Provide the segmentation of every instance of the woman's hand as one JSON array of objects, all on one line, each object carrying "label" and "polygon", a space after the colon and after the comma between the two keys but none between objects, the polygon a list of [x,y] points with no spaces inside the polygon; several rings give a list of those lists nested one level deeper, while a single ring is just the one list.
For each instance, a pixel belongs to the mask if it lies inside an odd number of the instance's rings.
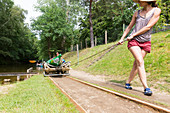
[{"label": "woman's hand", "polygon": [[118,43],[119,44],[121,44],[122,46],[123,42],[123,39],[120,39]]},{"label": "woman's hand", "polygon": [[133,39],[135,37],[132,35],[128,37],[127,36],[127,41],[129,41]]}]

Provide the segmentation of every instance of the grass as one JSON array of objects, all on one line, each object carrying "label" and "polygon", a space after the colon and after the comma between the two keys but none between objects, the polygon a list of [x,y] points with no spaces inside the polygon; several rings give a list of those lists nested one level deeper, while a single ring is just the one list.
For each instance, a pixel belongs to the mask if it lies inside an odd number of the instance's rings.
[{"label": "grass", "polygon": [[[152,46],[151,53],[147,54],[145,58],[145,68],[147,73],[147,77],[148,85],[151,87],[157,88],[158,90],[168,92],[170,93],[170,68],[169,70],[170,64],[170,59],[169,55],[170,51],[170,30],[153,34],[152,35],[152,41],[151,39]],[[111,81],[115,81],[124,84],[124,82],[128,77],[130,72],[133,65],[134,58],[133,57],[127,48],[127,42],[124,43],[124,44],[117,47],[110,52],[105,55],[102,59],[92,65],[92,66],[88,67],[89,64],[103,54],[103,53],[100,54],[96,56],[81,62],[79,62],[79,65],[72,65],[72,69],[84,71],[90,73],[94,75],[103,75],[111,77]],[[88,57],[103,50],[108,47],[109,47],[117,42],[113,42],[115,43],[110,43],[106,45],[102,45],[91,48],[84,49],[79,52],[79,61]],[[72,63],[73,64],[77,62],[77,54],[74,50],[74,52],[69,52],[65,54],[63,56],[66,60],[67,61],[71,61]],[[132,83],[134,85],[141,86],[141,84],[137,76],[134,80]]]},{"label": "grass", "polygon": [[77,109],[75,107],[66,96],[62,94],[60,90],[50,81],[48,77],[44,77],[41,75],[37,76],[34,76],[27,80],[22,82],[16,83],[16,87],[15,88],[11,88],[8,94],[2,95],[0,95],[0,112],[7,113],[55,113],[78,113]]}]

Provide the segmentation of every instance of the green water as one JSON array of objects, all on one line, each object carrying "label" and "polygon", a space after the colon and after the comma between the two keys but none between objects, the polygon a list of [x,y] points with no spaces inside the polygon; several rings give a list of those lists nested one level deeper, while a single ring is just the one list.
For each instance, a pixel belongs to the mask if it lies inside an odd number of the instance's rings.
[{"label": "green water", "polygon": [[[36,64],[16,64],[14,65],[0,65],[0,74],[3,73],[19,72],[25,72],[26,74],[27,70],[28,69],[31,67],[33,67],[33,72],[35,72],[42,73],[43,69],[42,67],[36,67]],[[0,84],[8,84],[15,83],[17,80],[17,76],[0,76]],[[20,77],[20,81],[28,79],[27,78],[27,76],[25,75],[21,76]]]},{"label": "green water", "polygon": [[16,64],[14,65],[0,65],[0,73],[7,72],[27,72],[27,69],[31,67],[33,67],[35,70],[36,66],[35,64]]}]

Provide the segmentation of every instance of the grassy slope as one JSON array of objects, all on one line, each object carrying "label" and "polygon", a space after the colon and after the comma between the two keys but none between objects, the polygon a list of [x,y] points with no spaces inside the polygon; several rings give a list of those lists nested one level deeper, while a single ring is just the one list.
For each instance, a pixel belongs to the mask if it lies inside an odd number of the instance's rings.
[{"label": "grassy slope", "polygon": [[0,112],[7,113],[47,113],[45,112],[52,113],[73,113],[78,113],[78,112],[75,107],[69,100],[66,96],[61,93],[59,89],[57,89],[55,85],[50,81],[48,77],[44,77],[41,75],[39,76],[34,76],[27,80],[22,82],[17,83],[15,88],[11,88],[8,94],[2,95],[0,95]]},{"label": "grassy slope", "polygon": [[[152,34],[152,39],[151,44],[152,42],[152,48],[151,53],[146,56],[145,59],[145,66],[147,74],[148,82],[149,86],[152,87],[169,92],[170,92],[170,69],[169,71],[170,63],[170,57],[168,56],[170,51],[170,29],[169,31]],[[72,67],[73,69],[85,71],[92,74],[97,75],[105,75],[111,77],[113,82],[116,82],[124,84],[130,73],[134,59],[130,52],[128,50],[126,46],[127,46],[127,42],[126,42],[122,45],[117,47],[110,52],[106,54],[103,58],[91,66],[89,68],[88,66],[94,59],[98,58],[98,57],[103,54],[99,54],[99,55],[79,63],[79,65],[72,65]],[[88,48],[80,51],[79,56],[79,60],[81,60],[90,56],[116,43],[109,43],[111,44],[97,46],[93,48]],[[76,63],[77,61],[77,56],[76,52],[70,52],[63,55],[67,62],[68,61],[72,61],[72,64]],[[132,83],[137,86],[141,86],[141,84],[137,76],[134,80]]]}]

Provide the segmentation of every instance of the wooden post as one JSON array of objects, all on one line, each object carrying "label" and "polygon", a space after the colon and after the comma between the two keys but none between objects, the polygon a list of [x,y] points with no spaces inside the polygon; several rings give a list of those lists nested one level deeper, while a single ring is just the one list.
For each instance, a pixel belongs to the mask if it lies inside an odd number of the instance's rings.
[{"label": "wooden post", "polygon": [[18,74],[17,79],[17,81],[20,81],[20,76]]},{"label": "wooden post", "polygon": [[85,39],[86,47],[87,49],[87,39]]},{"label": "wooden post", "polygon": [[97,46],[97,36],[95,36],[95,46]]},{"label": "wooden post", "polygon": [[82,44],[82,40],[81,42],[81,51],[83,47]]},{"label": "wooden post", "polygon": [[30,73],[33,69],[33,67],[32,67],[28,69],[27,68],[27,73]]},{"label": "wooden post", "polygon": [[77,43],[77,51],[78,63],[79,65],[79,47]]},{"label": "wooden post", "polygon": [[105,30],[105,44],[107,44],[107,30]]},{"label": "wooden post", "polygon": [[125,24],[123,22],[123,33],[125,30]]}]

